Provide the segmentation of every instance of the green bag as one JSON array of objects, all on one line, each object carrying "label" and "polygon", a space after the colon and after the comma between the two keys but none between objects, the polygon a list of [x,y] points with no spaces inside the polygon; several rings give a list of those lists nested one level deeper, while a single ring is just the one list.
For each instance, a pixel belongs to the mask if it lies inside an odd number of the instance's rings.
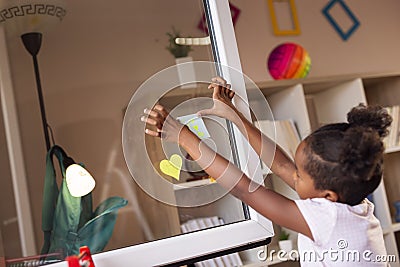
[{"label": "green bag", "polygon": [[[54,145],[48,152],[46,158],[46,170],[43,197],[42,216],[42,229],[44,233],[44,243],[40,254],[44,254],[56,252],[61,253],[62,258],[72,255],[78,255],[80,246],[89,246],[91,253],[101,252],[109,241],[113,231],[117,215],[118,209],[127,205],[127,200],[120,197],[110,197],[101,203],[93,213],[92,208],[92,194],[90,193],[82,197],[73,197],[68,190],[65,179],[65,168],[63,163],[67,156],[61,147]],[[63,177],[59,190],[56,179],[56,174],[53,163],[53,154],[58,159]]]}]

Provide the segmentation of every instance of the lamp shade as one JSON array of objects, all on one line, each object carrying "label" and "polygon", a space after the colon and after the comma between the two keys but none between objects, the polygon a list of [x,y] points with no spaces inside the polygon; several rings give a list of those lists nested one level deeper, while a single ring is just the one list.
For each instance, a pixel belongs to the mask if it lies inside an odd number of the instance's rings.
[{"label": "lamp shade", "polygon": [[95,185],[95,181],[94,179],[88,171],[80,165],[75,163],[70,165],[69,165],[66,170],[66,183],[71,195],[75,197],[80,197],[88,194],[94,189]]},{"label": "lamp shade", "polygon": [[10,37],[18,37],[25,33],[32,32],[39,32],[41,33],[46,32],[63,20],[63,19],[66,14],[65,1],[63,0],[9,0],[0,0],[0,23],[4,23],[7,34]]}]

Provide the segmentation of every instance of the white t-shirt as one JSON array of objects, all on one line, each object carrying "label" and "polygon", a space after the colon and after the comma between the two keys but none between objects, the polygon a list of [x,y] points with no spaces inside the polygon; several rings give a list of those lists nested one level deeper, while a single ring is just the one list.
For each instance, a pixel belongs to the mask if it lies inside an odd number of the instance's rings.
[{"label": "white t-shirt", "polygon": [[377,262],[387,255],[384,243],[382,230],[379,222],[373,213],[374,205],[366,199],[359,205],[352,206],[342,203],[332,202],[324,198],[312,198],[314,199],[297,200],[295,201],[311,231],[314,241],[300,233],[298,237],[298,246],[301,266],[349,266],[353,267],[358,266],[388,266],[387,262]]}]

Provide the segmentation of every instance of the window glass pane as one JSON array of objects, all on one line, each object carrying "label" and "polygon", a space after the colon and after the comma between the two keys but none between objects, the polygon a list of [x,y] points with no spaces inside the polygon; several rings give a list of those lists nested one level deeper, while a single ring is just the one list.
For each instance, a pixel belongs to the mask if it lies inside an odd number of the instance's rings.
[{"label": "window glass pane", "polygon": [[[62,147],[76,162],[84,164],[96,181],[96,187],[92,193],[94,209],[107,199],[114,196],[123,197],[129,204],[118,211],[113,233],[103,251],[108,251],[179,235],[199,228],[246,221],[243,203],[230,195],[192,161],[183,150],[170,144],[164,144],[158,139],[144,135],[144,125],[140,120],[144,107],[150,108],[158,102],[166,106],[174,117],[193,115],[198,111],[212,106],[212,93],[207,87],[212,78],[219,74],[214,64],[213,48],[210,44],[191,46],[188,54],[178,54],[190,57],[176,58],[177,53],[169,53],[170,36],[179,33],[179,37],[208,37],[202,0],[183,1],[179,0],[163,1],[124,1],[114,6],[110,13],[110,2],[103,1],[69,2],[67,14],[62,23],[43,35],[43,45],[38,58],[48,121],[56,144]],[[19,38],[8,38],[9,58],[24,154],[35,236],[38,250],[43,246],[43,233],[41,227],[41,216],[43,184],[45,171],[45,147],[31,59],[24,49]],[[231,129],[225,120],[213,117],[203,118],[202,122],[209,136],[203,141],[233,162],[234,154],[231,143]],[[161,170],[160,163],[178,152],[181,156],[182,164],[178,180]],[[19,238],[9,238],[13,231],[4,230],[3,239],[6,252],[8,247],[14,247]],[[14,207],[2,220],[10,223],[1,227],[18,227],[13,220],[16,216]],[[9,177],[8,159],[4,153],[1,167],[4,177]],[[182,225],[198,218],[206,219],[194,228],[186,229]],[[8,194],[3,196],[12,201],[11,179],[4,179]],[[23,256],[15,249],[12,257]],[[7,208],[15,206],[11,201]],[[193,67],[194,75],[189,70]],[[122,146],[127,141],[127,147]]]}]

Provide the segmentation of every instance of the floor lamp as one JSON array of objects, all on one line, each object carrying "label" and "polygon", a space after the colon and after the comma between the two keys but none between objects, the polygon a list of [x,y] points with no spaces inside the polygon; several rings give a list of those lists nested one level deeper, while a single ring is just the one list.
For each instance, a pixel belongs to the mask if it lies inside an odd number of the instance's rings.
[{"label": "floor lamp", "polygon": [[[63,247],[66,242],[72,241],[71,244],[78,244],[75,242],[82,242],[93,245],[95,249],[99,250],[101,245],[108,242],[107,236],[114,227],[115,219],[114,214],[116,210],[126,205],[128,201],[119,197],[112,197],[105,200],[92,212],[92,197],[89,193],[95,188],[95,181],[88,171],[82,165],[78,164],[70,157],[65,152],[61,147],[55,144],[51,147],[49,132],[50,127],[47,122],[41,85],[37,55],[41,47],[42,34],[37,32],[29,32],[20,36],[26,49],[32,57],[41,112],[42,124],[46,142],[47,156],[51,158],[53,152],[57,152],[59,161],[65,168],[65,180],[68,190],[61,190],[55,194],[53,189],[47,190],[54,184],[54,170],[49,171],[46,167],[45,193],[43,196],[42,225],[42,229],[44,233],[44,243],[41,254],[45,254],[61,250],[68,255],[76,248],[67,246]],[[63,241],[57,240],[60,236],[52,239],[52,235],[62,235],[68,236]],[[79,232],[82,228],[93,237],[90,240],[85,237],[85,231]],[[63,196],[57,200],[55,210],[53,208],[55,197]],[[46,186],[46,181],[52,181],[48,185],[52,185],[47,187]],[[80,204],[77,209],[78,202],[76,202],[77,197]],[[98,243],[98,246],[92,244],[93,242]],[[76,237],[70,239],[71,235]],[[52,168],[50,164],[46,166]],[[74,224],[78,220],[79,224]],[[57,218],[56,214],[61,215]],[[71,223],[67,226],[66,227],[66,223]],[[69,191],[70,195],[65,192]],[[71,198],[71,195],[76,198]],[[85,198],[78,198],[85,196]],[[66,201],[59,201],[63,199]]]},{"label": "floor lamp", "polygon": [[41,114],[42,124],[43,129],[45,138],[46,148],[47,152],[51,147],[47,120],[44,102],[40,77],[37,55],[40,50],[42,41],[42,33],[36,32],[25,33],[25,34],[21,35],[21,38],[26,49],[32,57],[33,61],[37,91],[38,95]]},{"label": "floor lamp", "polygon": [[[51,145],[49,131],[50,128],[47,121],[45,106],[44,102],[37,56],[41,46],[42,40],[42,33],[36,32],[32,32],[21,35],[22,41],[26,49],[32,57],[38,97],[41,114],[42,125],[46,144],[46,151],[50,151]],[[86,171],[82,165],[76,164],[74,160],[66,155],[65,159],[69,159],[63,162],[66,169],[66,179],[68,187],[72,195],[78,197],[83,196],[91,192],[95,186],[95,182],[92,176]]]}]

